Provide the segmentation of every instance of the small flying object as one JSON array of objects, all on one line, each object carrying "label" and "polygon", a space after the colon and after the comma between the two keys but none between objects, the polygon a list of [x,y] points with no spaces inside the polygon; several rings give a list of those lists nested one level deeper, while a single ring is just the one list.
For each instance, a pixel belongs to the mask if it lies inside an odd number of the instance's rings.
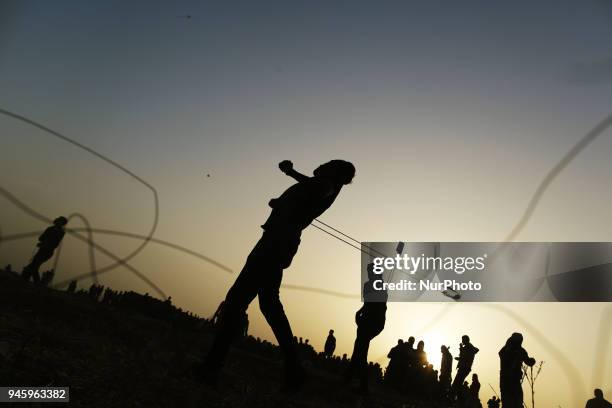
[{"label": "small flying object", "polygon": [[177,16],[177,18],[191,19],[192,17],[192,15],[189,14],[185,15]]}]

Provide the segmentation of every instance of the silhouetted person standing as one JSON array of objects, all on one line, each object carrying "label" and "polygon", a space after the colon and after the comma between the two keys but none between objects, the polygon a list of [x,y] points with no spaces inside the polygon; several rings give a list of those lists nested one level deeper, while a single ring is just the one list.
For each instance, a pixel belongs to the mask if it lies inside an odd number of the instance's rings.
[{"label": "silhouetted person standing", "polygon": [[480,381],[479,383],[478,375],[474,373],[473,375],[472,373],[472,381],[469,387],[469,393],[472,400],[474,406],[480,406],[479,393],[481,386]]},{"label": "silhouetted person standing", "polygon": [[449,350],[447,346],[441,346],[441,352],[442,354],[440,370],[440,377],[439,381],[442,392],[446,395],[451,384],[452,368],[452,355]]},{"label": "silhouetted person standing", "polygon": [[401,357],[399,369],[401,381],[402,382],[407,393],[411,394],[415,394],[416,383],[418,376],[418,362],[416,350],[413,346],[415,342],[415,338],[411,335],[401,348]]},{"label": "silhouetted person standing", "polygon": [[65,234],[64,226],[67,224],[68,220],[64,217],[60,216],[53,221],[53,226],[48,227],[39,237],[37,245],[38,249],[31,261],[23,270],[22,275],[25,280],[29,280],[31,278],[36,283],[40,282],[39,270],[40,266],[52,257],[55,250],[59,245]]},{"label": "silhouetted person standing", "polygon": [[334,330],[330,330],[324,346],[324,355],[327,357],[332,357],[334,353],[336,346],[336,339],[334,336]]},{"label": "silhouetted person standing", "polygon": [[523,392],[521,383],[522,375],[522,367],[523,363],[529,366],[533,366],[536,362],[534,358],[528,356],[527,352],[522,346],[523,336],[519,333],[513,333],[504,346],[499,352],[500,362],[500,389],[502,405],[503,408],[521,408],[523,405]]},{"label": "silhouetted person standing", "polygon": [[455,393],[459,390],[468,374],[470,373],[471,369],[475,356],[479,349],[474,346],[470,342],[469,336],[463,334],[462,338],[462,342],[459,346],[460,350],[459,353],[459,357],[455,357],[458,361],[457,366],[457,372],[454,379],[452,386]]},{"label": "silhouetted person standing", "polygon": [[386,317],[386,304],[388,297],[387,291],[373,289],[375,280],[382,280],[381,276],[374,274],[373,269],[374,265],[370,263],[367,267],[368,280],[364,285],[363,291],[364,303],[362,307],[358,310],[355,316],[355,321],[357,325],[357,333],[352,356],[350,363],[350,370],[348,374],[348,378],[357,377],[360,381],[359,391],[363,394],[368,394],[369,390],[368,383],[368,364],[367,359],[370,341],[378,335],[384,329]]},{"label": "silhouetted person standing", "polygon": [[212,384],[216,383],[217,378],[232,342],[236,335],[236,327],[251,301],[258,295],[261,311],[272,329],[285,357],[285,374],[286,386],[293,388],[300,385],[303,380],[303,373],[298,361],[296,349],[291,328],[279,298],[279,291],[284,269],[289,267],[298,249],[302,230],[331,206],[343,186],[351,182],[355,173],[355,168],[351,163],[341,160],[333,160],[316,168],[311,178],[294,170],[291,161],[284,161],[279,164],[279,169],[299,182],[289,188],[278,198],[270,200],[271,214],[262,227],[265,231],[249,255],[241,272],[226,296],[215,339],[203,365],[196,367],[196,376]]},{"label": "silhouetted person standing", "polygon": [[422,369],[428,365],[427,355],[424,349],[424,340],[423,342],[422,340],[417,343],[417,347],[415,352],[416,354],[416,362],[418,369]]},{"label": "silhouetted person standing", "polygon": [[595,389],[594,392],[594,398],[587,401],[585,408],[612,408],[612,404],[606,400],[605,401],[603,393],[601,389]]},{"label": "silhouetted person standing", "polygon": [[424,341],[420,340],[417,344],[417,348],[414,352],[415,358],[415,364],[413,368],[414,372],[413,383],[415,387],[415,394],[418,395],[423,396],[423,392],[425,391],[426,379],[426,368],[428,364],[427,355],[424,349]]},{"label": "silhouetted person standing", "polygon": [[399,368],[401,364],[401,350],[404,343],[402,339],[398,339],[397,345],[392,348],[389,352],[387,356],[389,359],[389,363],[386,369],[384,378],[386,383],[396,386],[400,386],[401,377]]}]

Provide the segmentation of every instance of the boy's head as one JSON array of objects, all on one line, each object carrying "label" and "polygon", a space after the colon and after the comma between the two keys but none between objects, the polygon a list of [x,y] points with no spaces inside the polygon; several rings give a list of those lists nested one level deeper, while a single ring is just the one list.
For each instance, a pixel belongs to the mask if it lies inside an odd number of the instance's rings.
[{"label": "boy's head", "polygon": [[341,160],[332,160],[321,165],[313,171],[314,177],[320,177],[330,179],[342,185],[350,184],[355,174],[355,168],[353,164],[347,161]]},{"label": "boy's head", "polygon": [[60,216],[53,221],[53,224],[56,226],[62,227],[66,225],[68,221],[66,217]]}]

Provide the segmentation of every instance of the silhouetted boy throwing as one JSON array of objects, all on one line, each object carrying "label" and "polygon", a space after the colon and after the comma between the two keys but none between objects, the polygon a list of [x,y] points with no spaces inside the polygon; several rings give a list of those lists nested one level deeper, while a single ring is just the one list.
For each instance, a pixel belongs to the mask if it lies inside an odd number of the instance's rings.
[{"label": "silhouetted boy throwing", "polygon": [[343,186],[351,182],[355,173],[355,168],[349,161],[333,160],[320,166],[313,171],[314,177],[308,177],[294,170],[291,162],[286,160],[278,164],[281,171],[298,181],[279,197],[268,202],[272,212],[263,226],[264,233],[249,255],[241,272],[226,297],[216,336],[204,363],[196,367],[196,377],[211,384],[215,384],[231,344],[238,332],[236,327],[251,301],[258,295],[260,308],[272,330],[285,356],[285,381],[288,388],[298,387],[303,380],[303,373],[298,361],[292,331],[279,298],[279,290],[284,269],[289,267],[298,249],[302,230],[331,206]]},{"label": "silhouetted boy throwing", "polygon": [[60,216],[53,221],[53,225],[49,227],[39,236],[37,245],[38,249],[31,261],[23,270],[22,275],[25,280],[29,280],[31,276],[35,284],[40,282],[39,267],[51,258],[55,250],[59,245],[65,234],[64,226],[67,224],[68,220],[64,217]]}]

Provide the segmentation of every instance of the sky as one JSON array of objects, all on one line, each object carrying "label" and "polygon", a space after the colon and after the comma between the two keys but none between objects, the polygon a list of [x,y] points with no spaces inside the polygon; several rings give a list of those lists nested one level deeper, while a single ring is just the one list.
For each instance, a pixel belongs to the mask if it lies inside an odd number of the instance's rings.
[{"label": "sky", "polygon": [[[238,272],[261,233],[260,227],[269,213],[267,202],[292,184],[277,168],[277,163],[288,158],[304,173],[335,157],[352,161],[358,170],[355,178],[321,219],[361,241],[501,241],[510,232],[545,173],[588,131],[612,111],[612,2],[606,0],[489,2],[391,1],[228,2],[148,1],[144,2],[14,1],[0,1],[0,108],[31,118],[111,158],[154,186],[159,198],[159,222],[154,236],[199,252]],[[612,314],[609,304],[456,304],[390,303],[385,331],[372,342],[370,358],[386,365],[386,352],[400,338],[424,339],[431,360],[438,366],[440,344],[448,344],[456,351],[461,335],[468,333],[480,350],[474,366],[482,381],[481,399],[492,396],[488,383],[498,389],[498,351],[512,331],[523,331],[526,349],[544,364],[536,395],[544,406],[581,406],[597,386],[612,396],[612,352],[595,354],[612,346],[600,333]],[[0,185],[49,218],[79,212],[95,227],[147,235],[155,217],[152,192],[103,161],[22,122],[0,115]],[[517,241],[612,241],[610,206],[612,135],[609,130],[578,156],[551,185]],[[131,263],[171,295],[175,304],[204,316],[211,316],[236,276],[195,258],[151,242]],[[307,227],[293,265],[285,272],[284,283],[359,294],[359,252],[315,229]],[[353,317],[360,301],[286,289],[280,294],[295,333],[321,349],[329,328],[335,329],[339,353],[350,353],[355,334]],[[56,279],[66,279],[89,270],[87,245],[67,236],[63,246]],[[3,235],[42,230],[45,226],[0,197],[0,228]],[[0,263],[22,267],[32,254],[35,238],[0,244]],[[114,288],[155,293],[123,267],[100,275],[101,282]],[[141,244],[136,239],[96,234],[95,241],[119,255],[127,255]],[[254,302],[249,310],[252,334],[272,341],[274,337]],[[113,261],[96,251],[99,267]]]}]

